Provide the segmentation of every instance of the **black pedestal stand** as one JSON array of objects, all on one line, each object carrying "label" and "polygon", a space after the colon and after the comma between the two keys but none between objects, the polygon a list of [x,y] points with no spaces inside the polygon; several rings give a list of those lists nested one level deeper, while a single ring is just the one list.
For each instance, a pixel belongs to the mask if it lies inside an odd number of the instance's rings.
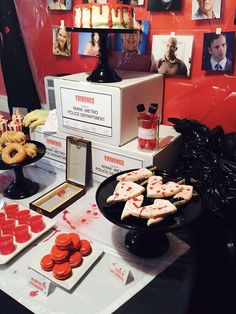
[{"label": "black pedestal stand", "polygon": [[129,231],[126,236],[125,241],[126,248],[132,253],[137,256],[148,258],[152,258],[157,257],[161,255],[167,251],[169,247],[169,241],[167,237],[164,232],[145,232]]},{"label": "black pedestal stand", "polygon": [[32,143],[36,145],[37,149],[37,156],[36,156],[32,158],[28,157],[22,162],[17,164],[7,164],[3,162],[4,161],[0,159],[0,170],[13,170],[15,174],[15,180],[13,180],[10,184],[4,191],[4,196],[11,199],[21,199],[29,197],[37,193],[39,189],[39,187],[38,183],[34,182],[31,180],[27,178],[25,178],[23,171],[23,167],[31,164],[37,161],[43,157],[46,151],[46,149],[45,145],[39,142],[35,141],[30,141],[30,143]]},{"label": "black pedestal stand", "polygon": [[35,182],[34,182],[29,179],[24,177],[23,171],[23,167],[18,167],[13,169],[15,173],[15,177],[16,179],[12,181],[8,187],[4,190],[4,196],[9,198],[12,199],[21,199],[29,197],[33,195],[38,192],[39,188],[39,185]]},{"label": "black pedestal stand", "polygon": [[105,83],[118,82],[122,80],[116,72],[109,66],[108,59],[107,39],[109,33],[134,33],[138,31],[134,29],[103,29],[99,28],[96,29],[84,28],[66,27],[66,31],[73,32],[95,32],[99,34],[100,45],[99,54],[99,60],[97,68],[87,77],[87,81],[95,82],[100,83]]},{"label": "black pedestal stand", "polygon": [[[113,175],[104,180],[99,186],[96,192],[96,202],[102,214],[111,222],[121,227],[129,230],[125,238],[125,247],[133,254],[140,257],[149,258],[159,257],[167,251],[169,247],[169,241],[166,232],[171,232],[189,225],[195,221],[200,216],[203,211],[202,200],[200,195],[194,187],[195,194],[191,201],[184,205],[178,208],[177,212],[173,215],[171,215],[160,222],[151,226],[147,226],[147,219],[130,216],[125,219],[120,219],[126,202],[120,202],[108,203],[107,198],[113,194],[118,182],[117,176],[138,169],[130,169]],[[164,183],[171,181],[178,182],[181,178],[181,177],[171,174],[166,171],[156,170],[153,175],[158,175],[163,177]],[[142,206],[150,205],[154,201],[145,196]]]},{"label": "black pedestal stand", "polygon": [[87,81],[103,83],[116,82],[121,81],[121,79],[115,71],[111,68],[110,67],[108,61],[107,40],[108,34],[106,33],[99,33],[100,46],[99,53],[99,60],[97,68],[92,72],[90,76],[87,77]]}]

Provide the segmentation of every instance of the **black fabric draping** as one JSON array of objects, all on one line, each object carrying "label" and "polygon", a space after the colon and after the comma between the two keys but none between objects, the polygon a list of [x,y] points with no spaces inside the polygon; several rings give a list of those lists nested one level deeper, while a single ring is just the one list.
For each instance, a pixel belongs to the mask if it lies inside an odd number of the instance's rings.
[{"label": "black fabric draping", "polygon": [[13,0],[0,0],[0,57],[2,70],[8,101],[9,110],[12,114],[12,107],[24,107],[28,109],[28,111],[41,108],[40,102],[32,75],[32,74],[28,60],[26,51],[21,33],[14,2]]}]

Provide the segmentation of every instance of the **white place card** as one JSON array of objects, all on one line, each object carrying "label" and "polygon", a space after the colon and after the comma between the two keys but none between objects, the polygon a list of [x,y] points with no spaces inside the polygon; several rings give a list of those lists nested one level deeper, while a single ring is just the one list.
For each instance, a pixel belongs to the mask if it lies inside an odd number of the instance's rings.
[{"label": "white place card", "polygon": [[113,276],[113,278],[115,278],[119,280],[123,285],[126,285],[130,273],[130,269],[125,265],[115,258],[112,255],[108,263],[107,270],[109,274]]},{"label": "white place card", "polygon": [[48,296],[50,285],[50,280],[41,275],[35,271],[31,269],[29,269],[28,280],[28,285],[34,289],[35,289],[41,294],[45,296]]}]

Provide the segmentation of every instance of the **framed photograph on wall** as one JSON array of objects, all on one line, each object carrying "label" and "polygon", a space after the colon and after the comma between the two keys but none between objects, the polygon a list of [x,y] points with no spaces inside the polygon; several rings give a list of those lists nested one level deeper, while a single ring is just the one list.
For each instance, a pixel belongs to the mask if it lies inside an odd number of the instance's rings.
[{"label": "framed photograph on wall", "polygon": [[82,3],[107,3],[107,0],[83,0]]},{"label": "framed photograph on wall", "polygon": [[235,32],[223,32],[219,34],[215,33],[205,33],[204,36],[203,43],[202,66],[202,70],[212,71],[227,72],[232,72],[233,70],[235,37]]},{"label": "framed photograph on wall", "polygon": [[175,76],[190,76],[191,65],[192,61],[192,56],[193,36],[183,36],[161,35],[154,35],[152,43],[151,66],[150,71],[156,73]]},{"label": "framed photograph on wall", "polygon": [[53,40],[53,54],[59,56],[66,57],[70,57],[71,55],[71,33],[66,31],[65,27],[60,25],[56,25],[58,26],[53,26],[52,30]]},{"label": "framed photograph on wall", "polygon": [[79,39],[78,54],[90,56],[96,56],[96,58],[99,54],[100,43],[99,40],[99,33],[95,32],[84,32],[86,33],[80,32],[79,35]]},{"label": "framed photograph on wall", "polygon": [[209,1],[201,0],[192,0],[192,20],[212,19],[219,19],[221,16],[221,0],[207,0]]},{"label": "framed photograph on wall", "polygon": [[149,29],[150,22],[146,20],[138,20],[136,22],[140,30],[135,33],[116,33],[115,35],[114,48],[115,51],[123,52],[127,52],[133,54],[135,53],[140,54],[145,54],[146,52]]},{"label": "framed photograph on wall", "polygon": [[119,4],[127,4],[132,6],[133,7],[141,6],[144,5],[144,0],[117,0],[116,2]]},{"label": "framed photograph on wall", "polygon": [[72,8],[72,0],[47,0],[48,2],[48,9],[53,10],[71,10]]},{"label": "framed photograph on wall", "polygon": [[180,10],[181,8],[181,0],[148,0],[147,5],[147,10],[150,11],[171,11]]}]

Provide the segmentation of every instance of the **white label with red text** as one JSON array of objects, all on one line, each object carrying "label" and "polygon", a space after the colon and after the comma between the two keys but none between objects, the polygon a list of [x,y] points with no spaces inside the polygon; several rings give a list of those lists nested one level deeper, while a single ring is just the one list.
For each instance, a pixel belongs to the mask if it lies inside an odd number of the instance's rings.
[{"label": "white label with red text", "polygon": [[109,274],[113,275],[111,276],[113,277],[120,281],[124,286],[127,282],[130,271],[128,267],[123,264],[115,258],[112,256],[109,261],[107,269]]},{"label": "white label with red text", "polygon": [[39,292],[41,294],[45,296],[48,296],[48,294],[50,286],[50,280],[41,275],[35,271],[31,269],[29,269],[28,281],[28,285]]},{"label": "white label with red text", "polygon": [[143,162],[142,160],[129,157],[102,149],[94,147],[92,149],[93,153],[92,154],[92,171],[93,173],[104,177],[108,177],[114,174],[125,170],[137,168],[141,168],[143,166]]},{"label": "white label with red text", "polygon": [[91,133],[104,135],[111,136],[112,122],[112,95],[108,94],[93,92],[86,91],[75,89],[60,87],[60,92],[62,107],[62,113],[63,125],[66,126],[76,128],[82,131],[85,131]]}]

